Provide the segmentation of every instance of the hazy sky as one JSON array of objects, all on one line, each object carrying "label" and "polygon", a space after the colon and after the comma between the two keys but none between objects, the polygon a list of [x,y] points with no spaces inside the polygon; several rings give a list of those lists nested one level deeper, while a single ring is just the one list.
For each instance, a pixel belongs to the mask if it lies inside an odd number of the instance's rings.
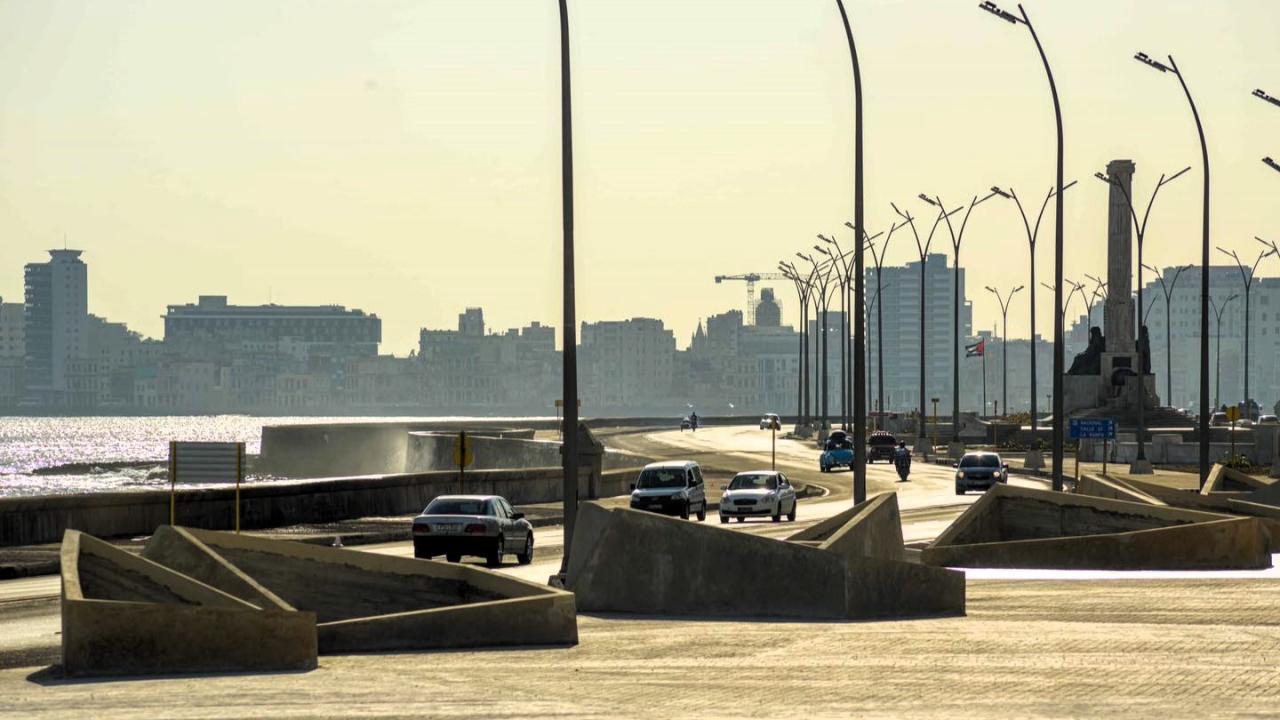
[{"label": "hazy sky", "polygon": [[[490,327],[560,322],[558,27],[554,0],[269,1],[0,1],[0,296],[12,301],[22,295],[22,265],[63,244],[83,249],[90,267],[90,310],[158,338],[165,305],[221,293],[240,303],[338,303],[378,313],[384,320],[384,351],[403,353],[416,344],[418,327],[452,327],[464,306],[483,305]],[[668,322],[683,347],[700,317],[744,305],[742,284],[714,285],[714,274],[769,270],[823,232],[850,238],[842,222],[852,218],[852,89],[847,52],[834,0],[572,0],[580,319],[656,316]],[[1280,152],[1280,110],[1249,95],[1255,86],[1280,96],[1280,4],[1273,0],[1031,0],[1027,4],[1055,68],[1066,117],[1068,177],[1082,181],[1068,196],[1066,273],[1076,278],[1105,269],[1105,186],[1090,176],[1115,157],[1137,161],[1136,192],[1145,197],[1160,172],[1196,168],[1163,191],[1148,232],[1147,262],[1160,265],[1199,261],[1200,148],[1178,81],[1137,64],[1133,52],[1173,53],[1192,87],[1205,122],[1214,166],[1214,243],[1254,254],[1253,236],[1280,237],[1280,176],[1259,161]],[[1044,75],[1029,34],[979,11],[976,0],[850,0],[865,80],[868,225],[888,227],[891,201],[927,216],[920,191],[959,204],[994,184],[1011,185],[1036,204],[1053,181],[1053,116]],[[973,286],[1026,284],[1027,247],[1014,205],[994,200],[976,209],[961,254]],[[971,291],[979,327],[990,327],[999,313],[989,293]],[[1052,273],[1052,215],[1038,254],[1041,279]],[[888,260],[900,264],[916,253],[910,236],[898,234]],[[1026,336],[1026,293],[1010,312],[1010,334]],[[786,322],[794,322],[794,294],[779,284]],[[1047,333],[1052,314],[1043,289],[1038,328]],[[1280,274],[1280,260],[1267,260],[1263,274]]]}]

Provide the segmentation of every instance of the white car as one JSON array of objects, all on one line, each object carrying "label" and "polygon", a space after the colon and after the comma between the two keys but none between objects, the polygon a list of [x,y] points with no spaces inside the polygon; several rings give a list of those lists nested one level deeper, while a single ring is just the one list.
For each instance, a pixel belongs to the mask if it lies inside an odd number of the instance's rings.
[{"label": "white car", "polygon": [[788,521],[794,521],[796,517],[797,496],[793,487],[785,476],[775,471],[753,471],[736,474],[721,497],[719,512],[720,523],[728,523],[730,518],[736,518],[742,523],[748,517],[771,517],[773,522],[778,522],[785,515]]}]

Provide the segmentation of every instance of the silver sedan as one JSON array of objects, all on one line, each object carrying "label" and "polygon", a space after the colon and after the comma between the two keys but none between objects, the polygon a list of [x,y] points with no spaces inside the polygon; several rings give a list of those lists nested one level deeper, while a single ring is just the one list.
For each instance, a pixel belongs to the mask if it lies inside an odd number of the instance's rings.
[{"label": "silver sedan", "polygon": [[430,559],[443,554],[449,562],[458,562],[463,555],[482,557],[491,568],[500,565],[504,554],[515,554],[520,564],[532,563],[534,544],[532,526],[522,513],[514,511],[506,499],[495,495],[449,495],[435,498],[413,522],[414,557]]}]

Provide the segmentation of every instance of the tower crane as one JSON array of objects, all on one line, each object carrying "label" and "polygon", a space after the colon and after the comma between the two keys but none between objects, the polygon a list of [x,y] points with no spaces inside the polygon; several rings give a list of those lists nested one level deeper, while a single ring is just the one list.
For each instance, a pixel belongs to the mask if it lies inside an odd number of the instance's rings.
[{"label": "tower crane", "polygon": [[749,273],[734,275],[715,275],[715,283],[720,284],[724,281],[742,281],[746,283],[747,297],[747,324],[756,325],[756,310],[755,287],[756,283],[762,280],[778,280],[787,279],[787,276],[777,272],[766,272],[762,273]]}]

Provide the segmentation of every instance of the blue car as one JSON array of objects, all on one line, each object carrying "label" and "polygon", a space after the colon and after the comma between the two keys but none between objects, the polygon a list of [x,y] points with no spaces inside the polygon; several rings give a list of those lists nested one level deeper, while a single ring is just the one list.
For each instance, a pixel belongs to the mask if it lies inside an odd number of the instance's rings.
[{"label": "blue car", "polygon": [[831,432],[824,444],[824,449],[820,457],[819,462],[821,472],[831,472],[832,468],[844,466],[852,469],[855,460],[853,443],[845,432],[838,430]]}]

